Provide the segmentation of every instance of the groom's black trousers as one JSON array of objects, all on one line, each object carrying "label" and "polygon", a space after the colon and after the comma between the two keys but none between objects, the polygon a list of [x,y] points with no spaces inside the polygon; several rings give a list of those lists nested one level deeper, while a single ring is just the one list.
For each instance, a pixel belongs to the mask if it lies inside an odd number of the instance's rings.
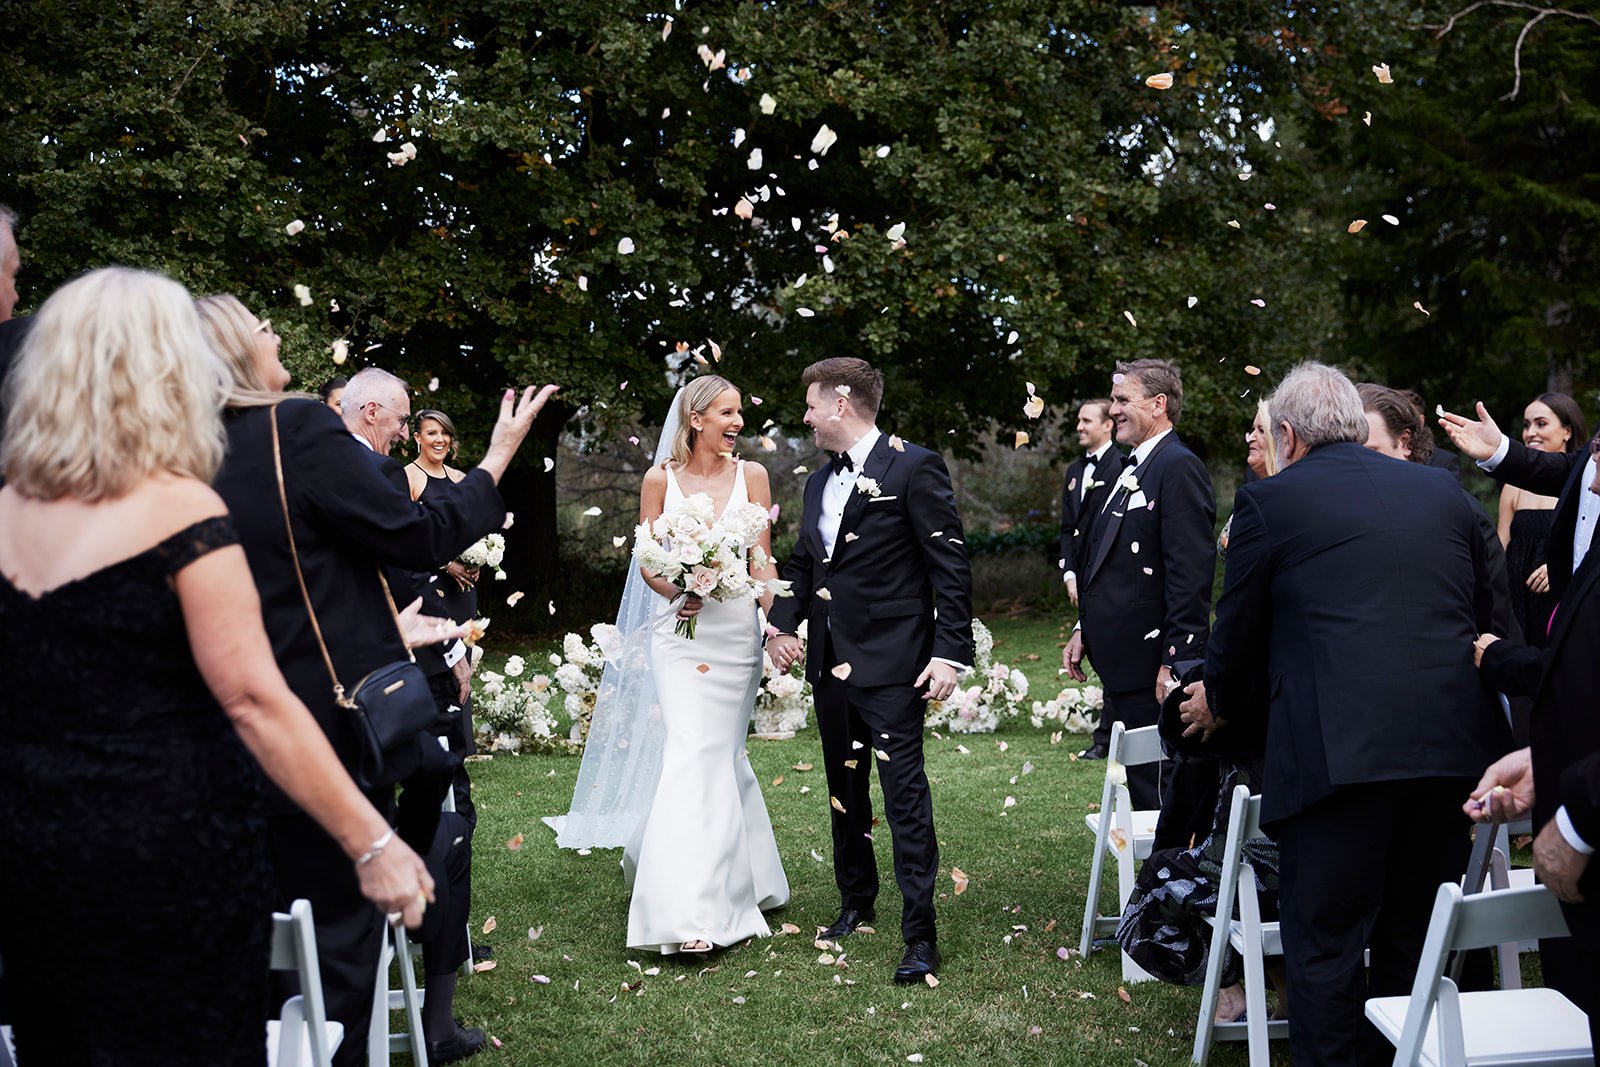
[{"label": "groom's black trousers", "polygon": [[870,768],[876,762],[883,794],[885,815],[892,838],[895,874],[904,902],[902,933],[905,941],[935,940],[934,884],[938,868],[938,852],[933,825],[931,795],[925,771],[922,744],[925,702],[910,684],[869,687],[852,686],[830,673],[837,662],[828,640],[823,669],[813,691],[830,799],[839,803],[831,808],[835,874],[843,908],[865,909],[874,906],[879,886],[872,835]]}]

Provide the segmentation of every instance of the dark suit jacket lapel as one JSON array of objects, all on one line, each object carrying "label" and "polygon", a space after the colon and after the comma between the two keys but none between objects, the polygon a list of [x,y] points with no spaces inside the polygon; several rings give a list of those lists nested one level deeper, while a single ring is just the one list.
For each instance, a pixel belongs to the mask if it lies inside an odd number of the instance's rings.
[{"label": "dark suit jacket lapel", "polygon": [[[1567,586],[1556,609],[1548,640],[1548,657],[1553,657],[1562,642],[1571,631],[1571,622],[1578,615],[1583,599],[1596,594],[1593,587],[1600,574],[1600,557],[1591,549]],[[1545,625],[1546,620],[1530,620],[1530,624]]]},{"label": "dark suit jacket lapel", "polygon": [[[832,559],[836,561],[846,545],[846,535],[856,530],[870,495],[853,487],[843,511]],[[888,435],[880,433],[879,438],[858,472],[858,476],[872,479],[878,482],[881,490],[888,471],[893,464],[895,453],[888,443]]]},{"label": "dark suit jacket lapel", "polygon": [[[1113,487],[1107,500],[1103,514],[1097,522],[1104,521],[1104,527],[1094,548],[1094,555],[1086,581],[1092,581],[1094,576],[1107,557],[1120,529],[1130,494],[1127,490]],[[1175,429],[1162,438],[1134,470],[1134,476],[1142,482],[1145,474],[1152,470],[1155,460],[1171,441],[1176,439]],[[1123,463],[1117,474],[1119,478],[1128,465]]]}]

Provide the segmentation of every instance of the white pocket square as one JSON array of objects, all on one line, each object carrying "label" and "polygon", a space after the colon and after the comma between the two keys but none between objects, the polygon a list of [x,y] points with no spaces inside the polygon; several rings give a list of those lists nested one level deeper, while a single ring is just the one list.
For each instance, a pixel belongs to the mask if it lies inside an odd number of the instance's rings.
[{"label": "white pocket square", "polygon": [[876,496],[872,497],[868,497],[867,504],[897,500],[898,496]]},{"label": "white pocket square", "polygon": [[1137,509],[1146,506],[1147,501],[1144,493],[1140,490],[1130,495],[1127,506],[1131,509]]}]

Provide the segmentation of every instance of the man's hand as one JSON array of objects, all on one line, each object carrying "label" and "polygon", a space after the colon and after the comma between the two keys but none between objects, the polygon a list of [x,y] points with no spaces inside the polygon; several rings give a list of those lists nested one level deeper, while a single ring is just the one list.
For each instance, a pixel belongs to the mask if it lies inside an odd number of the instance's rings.
[{"label": "man's hand", "polygon": [[457,697],[457,702],[460,706],[464,707],[470,695],[470,683],[472,672],[472,656],[463,654],[451,668],[452,675],[458,684]]},{"label": "man's hand", "polygon": [[769,638],[766,644],[766,650],[779,672],[787,672],[792,665],[799,660],[802,654],[802,646],[797,636],[780,632]]},{"label": "man's hand", "polygon": [[1080,666],[1084,655],[1084,648],[1081,630],[1075,630],[1063,651],[1063,667],[1071,678],[1080,682],[1087,682],[1087,676]]},{"label": "man's hand", "polygon": [[1529,574],[1525,584],[1530,591],[1536,594],[1543,594],[1549,592],[1548,565],[1541,565]]},{"label": "man's hand", "polygon": [[476,581],[477,575],[477,568],[468,566],[458,561],[451,561],[445,568],[447,575],[456,582],[460,590],[464,591],[472,588]]},{"label": "man's hand", "polygon": [[1499,823],[1517,820],[1525,816],[1533,806],[1535,795],[1531,750],[1524,748],[1509,753],[1489,766],[1463,806],[1464,812],[1474,821],[1480,823]]},{"label": "man's hand", "polygon": [[924,696],[924,700],[931,701],[935,700],[944,701],[955,691],[958,674],[957,669],[949,663],[936,659],[931,661],[913,683],[914,688],[921,687],[925,681],[929,683],[928,691]]},{"label": "man's hand", "polygon": [[514,390],[508,389],[502,397],[499,416],[493,430],[489,447],[479,466],[490,474],[497,485],[510,462],[531,428],[533,422],[551,396],[558,392],[559,386],[551,384],[543,387],[536,395],[532,386],[525,388],[519,401]]},{"label": "man's hand", "polygon": [[1067,577],[1065,582],[1070,602],[1076,608],[1079,603],[1079,593],[1077,579],[1074,577]]},{"label": "man's hand", "polygon": [[1500,639],[1497,635],[1485,633],[1480,635],[1473,644],[1474,668],[1480,668],[1484,653],[1489,646]]},{"label": "man's hand", "polygon": [[1155,687],[1155,699],[1158,707],[1163,704],[1170,691],[1178,685],[1178,681],[1173,675],[1171,667],[1167,665],[1163,665],[1158,672]]},{"label": "man's hand", "polygon": [[1499,447],[1504,435],[1479,401],[1475,406],[1478,419],[1473,420],[1448,412],[1441,412],[1438,423],[1445,431],[1457,449],[1475,461],[1481,462],[1492,457]]},{"label": "man's hand", "polygon": [[422,598],[418,597],[398,614],[401,633],[408,647],[413,648],[466,638],[472,629],[469,624],[459,624],[435,617],[421,615]]},{"label": "man's hand", "polygon": [[1187,724],[1183,736],[1187,738],[1199,732],[1203,743],[1208,741],[1214,732],[1225,723],[1213,717],[1210,711],[1204,681],[1192,683],[1183,690],[1189,699],[1180,704],[1180,720]]},{"label": "man's hand", "polygon": [[1540,881],[1559,899],[1568,903],[1582,903],[1585,899],[1578,886],[1591,857],[1577,851],[1563,837],[1553,818],[1535,838],[1532,848],[1534,869]]}]

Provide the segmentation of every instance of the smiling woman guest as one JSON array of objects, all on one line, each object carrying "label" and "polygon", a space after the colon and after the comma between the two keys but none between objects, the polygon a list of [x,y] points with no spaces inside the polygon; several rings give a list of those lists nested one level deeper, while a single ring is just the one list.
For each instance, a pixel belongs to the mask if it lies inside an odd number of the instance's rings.
[{"label": "smiling woman guest", "polygon": [[[459,483],[465,476],[464,472],[446,464],[446,459],[456,459],[459,447],[455,425],[448,415],[436,409],[422,409],[414,417],[417,458],[407,466],[405,471],[412,499],[418,501],[430,500],[449,491],[454,483]],[[445,613],[454,621],[467,621],[477,617],[476,584],[479,578],[479,568],[453,560],[439,571],[445,577],[437,586],[443,594]]]},{"label": "smiling woman guest", "polygon": [[[1513,591],[1513,605],[1527,645],[1541,649],[1545,645],[1548,623],[1557,603],[1551,593],[1546,560],[1557,500],[1506,484],[1500,494],[1498,532],[1506,551],[1508,571]],[[1544,452],[1572,453],[1583,447],[1587,441],[1582,413],[1576,401],[1565,393],[1545,393],[1528,404],[1524,412],[1521,440],[1528,449]]]}]

